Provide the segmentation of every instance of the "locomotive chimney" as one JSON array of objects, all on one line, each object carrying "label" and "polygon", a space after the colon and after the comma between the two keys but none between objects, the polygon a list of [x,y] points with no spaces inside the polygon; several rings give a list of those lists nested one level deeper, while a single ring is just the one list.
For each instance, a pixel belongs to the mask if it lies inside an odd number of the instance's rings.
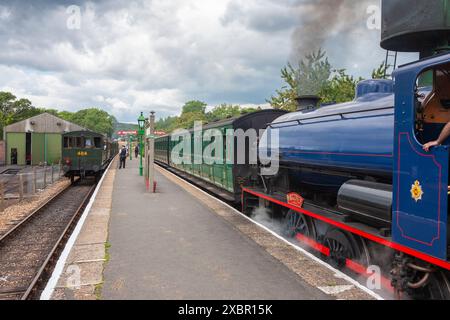
[{"label": "locomotive chimney", "polygon": [[301,95],[296,98],[297,104],[297,111],[302,112],[310,112],[316,110],[319,106],[319,105],[321,98],[315,95]]}]

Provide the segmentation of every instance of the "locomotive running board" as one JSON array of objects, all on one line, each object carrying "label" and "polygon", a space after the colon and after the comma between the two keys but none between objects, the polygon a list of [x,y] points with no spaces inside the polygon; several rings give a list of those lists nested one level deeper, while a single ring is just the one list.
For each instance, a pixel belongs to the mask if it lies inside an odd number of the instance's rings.
[{"label": "locomotive running board", "polygon": [[359,236],[387,247],[404,253],[448,270],[450,270],[450,262],[442,260],[417,251],[399,244],[392,242],[389,238],[385,238],[369,232],[360,229],[343,222],[338,221],[329,216],[326,216],[293,206],[286,202],[271,195],[266,194],[262,191],[250,188],[242,188],[242,199],[245,200],[245,193],[247,193],[262,199],[284,207],[299,213],[301,213],[312,218]]}]

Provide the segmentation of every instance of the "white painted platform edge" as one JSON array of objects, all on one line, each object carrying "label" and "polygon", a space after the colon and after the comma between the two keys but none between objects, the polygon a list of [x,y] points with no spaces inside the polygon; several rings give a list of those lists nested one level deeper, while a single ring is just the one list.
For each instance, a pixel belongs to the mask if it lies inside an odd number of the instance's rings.
[{"label": "white painted platform edge", "polygon": [[[203,190],[185,180],[181,178],[169,171],[157,165],[160,168],[177,179],[188,184],[199,191],[211,198],[217,201],[231,209],[254,224],[265,230],[270,233],[277,238],[281,240],[285,243],[291,246],[312,260],[320,264],[335,273],[337,277],[342,278],[371,296],[378,300],[386,300],[378,294],[371,290],[352,278],[341,271],[333,267],[325,262],[304,249],[290,242],[279,235],[265,226],[255,221],[250,218],[221,200],[214,197],[209,194]],[[319,287],[318,289],[322,291]]]},{"label": "white painted platform edge", "polygon": [[68,257],[78,237],[94,203],[96,199],[97,195],[110,168],[114,161],[113,159],[106,170],[96,188],[78,223],[68,241],[56,265],[51,277],[46,286],[40,297],[40,300],[50,300],[56,287],[60,277],[64,270],[65,265]]}]

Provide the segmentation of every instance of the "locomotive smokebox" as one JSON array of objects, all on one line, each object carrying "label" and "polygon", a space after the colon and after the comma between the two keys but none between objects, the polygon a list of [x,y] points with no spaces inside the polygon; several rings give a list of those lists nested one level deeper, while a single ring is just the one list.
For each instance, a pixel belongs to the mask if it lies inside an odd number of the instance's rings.
[{"label": "locomotive smokebox", "polygon": [[422,58],[436,54],[441,52],[450,50],[450,0],[435,0],[431,1],[417,0],[382,0],[382,26],[381,45],[385,50],[404,52],[420,52]]},{"label": "locomotive smokebox", "polygon": [[303,95],[296,98],[297,104],[297,111],[306,112],[308,112],[316,110],[319,106],[319,105],[321,98],[315,95]]}]

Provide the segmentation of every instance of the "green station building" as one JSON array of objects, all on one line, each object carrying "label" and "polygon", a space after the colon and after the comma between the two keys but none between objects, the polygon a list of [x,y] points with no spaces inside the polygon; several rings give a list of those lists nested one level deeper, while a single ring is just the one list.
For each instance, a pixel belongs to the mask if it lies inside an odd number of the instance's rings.
[{"label": "green station building", "polygon": [[4,128],[5,153],[5,161],[6,165],[41,165],[45,163],[50,164],[56,164],[60,162],[62,151],[62,134],[73,131],[82,131],[86,129],[48,113],[44,113],[37,116],[9,125]]}]

